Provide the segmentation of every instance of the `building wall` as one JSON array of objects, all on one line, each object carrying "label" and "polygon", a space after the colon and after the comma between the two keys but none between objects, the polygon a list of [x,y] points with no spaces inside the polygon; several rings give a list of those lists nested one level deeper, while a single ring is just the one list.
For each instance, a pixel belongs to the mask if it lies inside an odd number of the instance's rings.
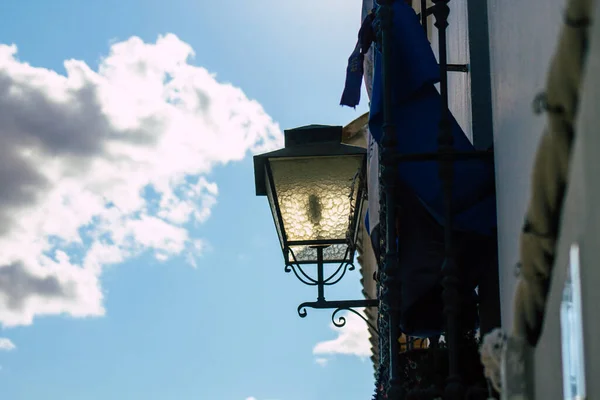
[{"label": "building wall", "polygon": [[[448,20],[449,25],[447,29],[447,64],[470,64],[469,45],[468,31],[469,32],[467,9],[467,0],[451,0],[449,4],[451,11]],[[473,142],[471,103],[471,74],[462,72],[456,72],[450,71],[448,74],[448,100],[449,108],[468,138]],[[435,20],[435,16],[430,16],[428,20],[428,34],[436,59],[438,56],[438,33],[437,29],[433,27]],[[415,10],[420,13],[420,1],[417,0]],[[433,4],[428,0],[428,8]]]},{"label": "building wall", "polygon": [[[552,55],[562,20],[564,0],[546,0],[543,5],[531,0],[487,1],[487,15],[468,15],[469,10],[475,9],[471,4],[482,0],[451,0],[449,4],[451,11],[449,18],[448,39],[448,62],[455,64],[470,64],[469,40],[474,41],[469,36],[469,19],[488,18],[489,48],[493,142],[495,150],[499,248],[499,261],[503,328],[512,329],[512,300],[516,281],[515,270],[519,257],[518,241],[529,195],[530,176],[534,154],[544,126],[544,117],[533,113],[533,99],[544,89],[547,69]],[[467,74],[449,71],[449,107],[469,137],[489,137],[489,132],[472,131],[472,120],[481,116],[472,114],[471,94],[473,89],[471,79],[475,70]],[[434,51],[437,55],[437,30],[430,26],[429,33]],[[414,1],[416,12],[420,11],[420,1]],[[431,26],[435,20],[432,15],[428,20]]]},{"label": "building wall", "polygon": [[[518,237],[529,193],[529,177],[534,154],[545,120],[543,116],[535,117],[531,111],[531,101],[536,92],[544,87],[546,72],[563,18],[564,0],[547,0],[542,8],[538,2],[517,0],[488,1],[490,32],[493,112],[497,175],[498,210],[503,324],[506,329],[512,328],[512,299],[515,285],[514,266],[518,259]],[[598,315],[600,271],[597,267],[600,236],[600,183],[598,179],[600,168],[597,155],[600,145],[600,139],[597,134],[600,117],[597,111],[600,103],[600,83],[596,73],[600,67],[600,26],[596,26],[592,37],[585,81],[575,144],[572,155],[570,175],[562,218],[561,232],[541,337],[533,355],[535,399],[558,399],[563,397],[561,343],[560,307],[569,263],[569,250],[574,243],[580,246],[581,256],[584,349],[588,398],[595,398],[600,391],[600,343],[597,339],[600,333],[600,321]],[[596,9],[595,21],[600,21],[600,10]]]},{"label": "building wall", "polygon": [[[600,382],[597,378],[600,374],[600,343],[597,339],[600,333],[600,320],[598,316],[600,270],[597,266],[600,247],[600,211],[597,205],[600,204],[600,164],[597,153],[600,148],[598,103],[600,105],[600,81],[596,72],[600,69],[600,24],[594,27],[587,63],[587,72],[584,78],[579,117],[576,127],[576,138],[572,154],[568,187],[563,212],[557,259],[554,268],[547,306],[544,326],[540,340],[534,354],[535,388],[535,399],[562,398],[562,366],[561,353],[560,306],[569,263],[569,249],[574,243],[580,246],[580,253],[583,330],[587,393],[589,398],[596,398],[600,390]],[[600,21],[600,7],[596,7],[595,21]]]},{"label": "building wall", "polygon": [[600,282],[600,270],[598,264],[600,245],[600,184],[598,178],[600,174],[600,162],[597,157],[600,149],[600,137],[597,132],[600,121],[598,110],[600,102],[600,80],[597,73],[600,68],[600,2],[596,1],[595,11],[592,20],[596,21],[592,31],[587,64],[587,71],[584,81],[577,127],[581,142],[579,148],[581,160],[584,170],[579,176],[582,181],[583,204],[575,206],[581,215],[577,239],[581,242],[582,291],[583,303],[583,321],[584,351],[586,355],[586,377],[588,398],[596,398],[600,392],[600,341],[600,318],[598,318],[598,306],[600,302],[600,292],[597,287]]},{"label": "building wall", "polygon": [[[470,63],[469,40],[473,41],[473,35],[485,35],[485,32],[469,32],[469,21],[487,17],[489,41],[489,56],[493,141],[495,152],[498,219],[499,263],[503,328],[512,330],[512,302],[516,280],[515,272],[519,257],[518,241],[529,195],[530,177],[533,159],[545,122],[543,115],[535,115],[533,111],[533,99],[544,89],[547,69],[552,55],[562,20],[564,0],[547,0],[541,7],[539,2],[518,0],[487,1],[487,14],[472,5],[483,0],[451,0],[448,34],[448,62],[457,64]],[[471,70],[468,74],[449,72],[449,107],[469,136],[489,137],[489,125],[486,131],[472,131],[471,121],[482,116],[472,113],[471,93],[476,94],[471,79],[476,71]],[[437,31],[434,27],[430,32],[433,49],[437,54]],[[482,14],[469,16],[468,12],[474,10]],[[430,25],[434,22],[434,18],[430,16]]]},{"label": "building wall", "polygon": [[500,283],[503,327],[509,330],[512,328],[512,301],[515,285],[515,268],[519,259],[518,241],[529,195],[530,176],[534,154],[544,125],[544,117],[535,115],[532,110],[532,102],[537,93],[544,89],[547,68],[553,52],[562,18],[564,0],[546,0],[543,4],[530,0],[509,0],[495,1],[489,0],[488,6],[494,142],[496,162],[496,177],[498,220]]},{"label": "building wall", "polygon": [[[530,192],[530,177],[534,155],[545,123],[544,115],[535,115],[532,106],[535,96],[544,89],[547,69],[554,50],[562,19],[564,0],[546,0],[543,5],[531,0],[508,0],[496,1],[488,0],[486,6],[489,37],[489,56],[493,142],[495,151],[498,222],[499,271],[502,320],[503,328],[508,331],[512,330],[513,320],[513,298],[516,281],[516,266],[519,260],[519,237]],[[570,245],[585,238],[600,236],[582,236],[581,225],[583,198],[581,190],[584,184],[581,172],[584,168],[580,155],[579,167],[574,169],[574,183],[568,196],[565,228],[551,290],[546,322],[540,342],[534,354],[536,399],[562,399],[562,381],[560,327],[560,302],[564,285]],[[469,27],[468,20],[480,17],[466,15],[464,4],[480,0],[451,0],[451,23]],[[449,28],[449,62],[461,63],[453,51],[462,52],[455,40],[464,41],[465,34],[462,30]],[[460,100],[455,93],[451,99],[451,108],[459,121],[468,114],[466,108],[472,106],[466,101]],[[592,373],[600,373],[600,367],[590,360],[588,368],[588,386],[597,383],[591,380]],[[596,291],[589,290],[584,292],[590,300],[584,299],[584,312],[592,313],[591,309],[585,308],[585,304],[593,304],[590,296],[599,297]],[[586,342],[587,349],[595,345],[589,330],[584,333],[589,338]],[[583,257],[589,257],[589,245],[581,244]],[[472,133],[476,138],[479,133],[475,125]],[[595,281],[600,277],[600,270],[593,271],[599,275]],[[466,83],[472,90],[470,79]]]},{"label": "building wall", "polygon": [[[492,130],[495,153],[498,221],[499,271],[503,329],[512,331],[513,319],[512,303],[516,281],[515,269],[519,259],[519,237],[530,192],[530,178],[533,159],[545,122],[545,115],[534,115],[533,100],[544,88],[549,61],[553,54],[562,20],[565,0],[547,0],[542,3],[531,0],[487,0],[487,13],[480,16],[468,15],[474,3],[484,0],[451,0],[448,36],[448,63],[470,64],[469,41],[473,42],[473,36],[469,37],[469,20],[473,26],[474,18],[486,18],[489,35],[489,80],[491,87],[492,128],[482,132],[471,122],[481,116],[472,112],[476,108],[471,99],[473,70],[468,74],[449,72],[450,108],[467,134],[488,136]],[[566,199],[564,227],[547,309],[547,315],[541,339],[534,356],[536,399],[562,398],[562,377],[559,309],[565,280],[569,249],[573,243],[579,243],[582,251],[583,311],[588,393],[600,393],[600,380],[594,378],[600,375],[600,359],[593,354],[600,354],[600,322],[596,309],[600,296],[597,285],[600,280],[600,268],[595,268],[600,234],[600,187],[596,179],[600,174],[600,163],[596,161],[600,143],[599,135],[589,135],[577,143],[573,157],[572,182]],[[598,120],[597,106],[600,102],[600,94],[589,95],[587,113],[583,112],[582,119],[589,132],[597,132]],[[429,26],[430,38],[437,54],[437,29]],[[590,76],[597,82],[584,85],[589,91],[600,88],[597,76]],[[413,3],[418,12],[420,1]],[[600,69],[599,58],[596,69]]]},{"label": "building wall", "polygon": [[[498,221],[499,270],[502,322],[505,330],[510,331],[513,325],[513,298],[516,281],[515,268],[519,260],[519,237],[530,192],[530,177],[534,155],[545,123],[544,115],[534,115],[531,103],[536,95],[544,89],[547,69],[555,47],[562,20],[564,0],[547,0],[543,4],[529,0],[504,0],[500,2],[489,0],[488,13],[494,142],[496,162],[496,177]],[[568,215],[564,228],[564,241],[559,252],[544,331],[534,355],[534,386],[537,399],[562,399],[562,379],[559,311],[568,260],[568,249],[575,236],[577,221],[573,213],[581,202],[577,195],[581,182],[577,182],[567,199]]]},{"label": "building wall", "polygon": [[[469,137],[480,148],[485,148],[493,130],[493,142],[495,151],[498,222],[499,269],[503,328],[512,329],[512,302],[516,280],[515,272],[519,257],[518,241],[529,195],[530,176],[534,154],[544,126],[544,115],[535,115],[532,106],[535,96],[544,89],[548,65],[553,52],[562,18],[564,0],[546,0],[543,7],[537,2],[518,0],[487,1],[487,10],[477,7],[482,0],[451,0],[448,34],[448,62],[455,64],[470,64],[471,71],[467,74],[449,71],[449,107]],[[489,73],[472,68],[486,68],[485,64],[471,65],[472,58],[469,52],[469,44],[487,32],[469,32],[480,18],[487,18],[487,28],[489,39]],[[475,87],[473,77],[480,72],[480,83],[486,80],[491,84],[491,103],[484,89]],[[482,111],[491,107],[483,107],[474,112],[482,100],[492,106],[491,126],[485,122],[486,116],[481,115]],[[433,28],[430,35],[433,48],[437,54],[437,30]],[[471,124],[477,119],[485,121],[480,124]],[[480,94],[476,104],[470,100]],[[478,31],[486,28],[478,24]],[[430,16],[430,24],[436,20]],[[479,13],[470,16],[468,12]]]}]

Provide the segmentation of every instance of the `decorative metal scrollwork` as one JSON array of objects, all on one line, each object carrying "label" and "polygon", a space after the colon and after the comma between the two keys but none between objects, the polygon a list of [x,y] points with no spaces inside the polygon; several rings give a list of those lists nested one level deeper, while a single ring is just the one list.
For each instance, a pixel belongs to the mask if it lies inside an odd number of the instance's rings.
[{"label": "decorative metal scrollwork", "polygon": [[[319,285],[319,281],[313,278],[304,271],[297,259],[295,254],[292,249],[289,249],[290,254],[295,262],[286,264],[284,271],[287,273],[293,272],[299,281],[308,286],[315,286]],[[322,285],[329,286],[334,285],[341,281],[345,275],[347,271],[351,271],[355,270],[355,266],[349,262],[342,262],[335,271],[327,278],[322,281]],[[348,248],[344,257],[345,259],[349,250]]]},{"label": "decorative metal scrollwork", "polygon": [[301,317],[299,318],[304,318],[307,316],[306,303],[303,303],[299,305],[297,309],[298,315]]},{"label": "decorative metal scrollwork", "polygon": [[304,272],[303,268],[298,264],[290,264],[285,265],[284,271],[287,273],[293,272],[297,279],[306,285],[310,286],[314,286],[318,285],[318,281],[314,279]]},{"label": "decorative metal scrollwork", "polygon": [[345,326],[347,321],[344,316],[339,316],[336,322],[336,316],[339,312],[344,311],[348,311],[356,315],[362,319],[373,331],[379,335],[379,331],[363,314],[356,310],[352,308],[342,307],[338,307],[332,314],[331,318],[332,322],[336,327],[340,328]]},{"label": "decorative metal scrollwork", "polygon": [[[334,273],[328,278],[323,281],[324,285],[328,285],[329,286],[334,285],[341,281],[341,280],[345,275],[347,271],[352,271],[356,268],[355,267],[352,263],[341,263],[340,265]],[[343,271],[342,272],[340,276],[336,279],[332,281],[333,278],[338,274],[341,269]]]},{"label": "decorative metal scrollwork", "polygon": [[[290,263],[285,266],[284,271],[287,273],[293,272],[299,281],[306,285],[311,286],[315,286],[319,284],[319,282],[306,273],[302,268],[300,264],[296,264]],[[353,271],[356,267],[351,263],[347,263],[345,262],[340,264],[336,271],[327,278],[323,280],[323,285],[327,286],[331,286],[336,284],[341,281],[347,272],[348,271]]]},{"label": "decorative metal scrollwork", "polygon": [[[317,301],[311,302],[305,302],[299,305],[297,309],[298,315],[302,318],[307,317],[307,308],[324,309],[335,309],[332,319],[335,326],[340,327],[345,326],[346,320],[342,315],[336,322],[335,315],[342,310],[346,310],[354,313],[366,322],[377,332],[376,328],[361,314],[353,309],[355,308],[378,307],[379,301],[375,299],[349,300],[338,300],[330,301],[326,300],[324,290],[325,286],[335,285],[344,277],[348,270],[354,270],[355,266],[351,262],[345,261],[341,263],[333,273],[326,278],[324,276],[323,246],[315,246],[317,254],[317,277],[316,279],[308,275],[301,266],[292,250],[288,248],[294,262],[286,264],[284,270],[286,273],[293,272],[296,277],[304,284],[317,287]],[[344,259],[346,261],[350,247],[347,247]]]},{"label": "decorative metal scrollwork", "polygon": [[335,315],[339,312],[343,310],[349,311],[357,315],[371,326],[371,328],[377,331],[376,327],[371,325],[362,314],[354,309],[357,308],[378,307],[379,303],[379,300],[373,299],[365,299],[361,300],[336,300],[330,301],[324,300],[312,302],[305,302],[299,305],[297,309],[298,315],[302,318],[307,317],[307,308],[324,309],[335,309],[332,315],[332,321],[336,327],[343,327],[346,322],[346,317],[340,316],[336,322],[335,319]]}]

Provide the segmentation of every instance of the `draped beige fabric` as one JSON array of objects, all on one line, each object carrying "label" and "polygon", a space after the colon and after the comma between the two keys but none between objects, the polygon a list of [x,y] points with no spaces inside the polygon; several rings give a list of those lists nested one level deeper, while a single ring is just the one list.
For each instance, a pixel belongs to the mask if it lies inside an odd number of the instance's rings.
[{"label": "draped beige fabric", "polygon": [[568,0],[564,17],[564,22],[556,49],[548,74],[545,95],[538,99],[539,107],[545,110],[547,117],[546,129],[540,141],[535,159],[531,183],[532,191],[520,239],[520,274],[515,295],[514,312],[514,335],[524,338],[533,346],[537,343],[541,331],[560,227],[561,212],[567,180],[571,147],[575,133],[574,122],[576,117],[590,23],[590,18],[594,0]]}]

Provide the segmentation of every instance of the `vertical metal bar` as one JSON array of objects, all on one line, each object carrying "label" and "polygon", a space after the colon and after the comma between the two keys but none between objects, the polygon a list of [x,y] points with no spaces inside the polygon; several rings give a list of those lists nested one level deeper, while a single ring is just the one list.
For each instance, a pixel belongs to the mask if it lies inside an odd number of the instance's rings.
[{"label": "vertical metal bar", "polygon": [[316,246],[317,256],[317,279],[318,295],[317,300],[318,302],[325,301],[324,294],[324,273],[323,250],[323,246]]},{"label": "vertical metal bar", "polygon": [[428,18],[427,13],[427,0],[421,0],[420,3],[420,7],[421,9],[420,14],[421,24],[425,32],[425,35],[428,36],[427,22]]},{"label": "vertical metal bar", "polygon": [[[451,157],[442,157],[439,163],[439,173],[442,184],[444,203],[444,225],[445,261],[443,267],[443,291],[444,311],[446,318],[446,324],[445,335],[448,348],[449,366],[449,375],[447,379],[444,398],[449,400],[460,399],[464,398],[464,390],[460,374],[460,353],[459,348],[461,340],[461,330],[459,320],[460,297],[458,272],[454,257],[452,236],[453,230],[452,196],[453,176],[453,161]],[[434,5],[435,25],[438,30],[438,38],[440,73],[441,110],[438,139],[439,153],[446,155],[452,154],[453,149],[453,138],[448,103],[447,47],[446,32],[450,10],[448,6],[449,0],[433,0]]]},{"label": "vertical metal bar", "polygon": [[492,101],[490,71],[490,55],[487,1],[475,0],[468,0],[467,4],[469,48],[469,66],[471,82],[471,106],[473,141],[474,146],[478,149],[487,149],[493,145],[493,134]]},{"label": "vertical metal bar", "polygon": [[[400,345],[398,340],[400,336],[398,293],[397,249],[395,199],[396,171],[397,165],[382,163],[381,178],[385,199],[385,244],[384,275],[386,290],[383,299],[384,305],[388,310],[389,332],[389,383],[387,395],[388,399],[398,399],[402,397],[402,392],[399,361]],[[381,153],[384,160],[393,152],[396,144],[392,102],[393,78],[393,65],[392,61],[393,51],[393,12],[392,8],[393,0],[381,0],[379,11],[381,19],[382,75],[383,97],[383,133]]]},{"label": "vertical metal bar", "polygon": [[440,125],[440,132],[438,141],[441,146],[452,146],[452,137],[449,131],[450,125],[448,104],[447,59],[447,49],[446,30],[448,26],[447,20],[450,12],[448,5],[449,0],[432,0],[434,4],[434,13],[436,20],[435,25],[438,30],[438,35],[439,41],[438,45],[440,72],[440,92],[442,100],[441,118]]},{"label": "vertical metal bar", "polygon": [[[493,144],[493,126],[490,70],[490,48],[488,18],[488,8],[487,1],[473,0],[467,0],[469,51],[469,60],[471,87],[471,105],[473,144],[478,150],[489,149]],[[488,272],[483,276],[479,286],[480,336],[501,325],[501,310],[498,261],[496,246],[496,256],[494,261],[489,266]],[[497,246],[497,235],[493,244]]]}]

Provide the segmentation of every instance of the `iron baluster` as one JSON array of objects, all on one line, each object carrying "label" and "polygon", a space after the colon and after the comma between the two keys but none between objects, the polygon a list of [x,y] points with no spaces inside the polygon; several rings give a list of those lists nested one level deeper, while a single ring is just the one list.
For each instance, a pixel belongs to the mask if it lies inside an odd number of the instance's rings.
[{"label": "iron baluster", "polygon": [[450,11],[448,4],[449,0],[433,0],[434,6],[435,25],[438,31],[438,40],[440,75],[441,112],[439,128],[438,143],[441,158],[439,162],[439,172],[442,185],[444,204],[444,239],[445,259],[443,267],[443,291],[444,313],[446,317],[446,326],[445,333],[448,349],[449,373],[446,383],[444,398],[450,400],[458,400],[463,398],[464,392],[460,371],[460,354],[459,349],[461,337],[459,307],[460,307],[458,270],[455,262],[452,237],[453,223],[452,200],[453,173],[454,161],[451,156],[453,152],[453,138],[451,128],[448,101],[447,48],[446,32],[448,25],[448,18]]},{"label": "iron baluster", "polygon": [[317,253],[317,285],[318,291],[317,302],[321,302],[325,300],[324,295],[324,278],[323,251],[323,247],[319,245],[316,249]]},{"label": "iron baluster", "polygon": [[[403,398],[398,357],[400,350],[398,340],[401,334],[399,325],[400,319],[398,284],[397,249],[395,199],[395,186],[397,175],[397,165],[383,164],[381,172],[381,178],[385,195],[385,255],[383,268],[385,272],[384,305],[387,309],[388,325],[389,382],[387,395],[390,400]],[[392,28],[393,20],[392,0],[383,0],[379,9],[381,20],[381,38],[383,73],[383,120],[382,159],[388,157],[389,153],[394,152],[396,141],[392,102],[393,75],[392,54],[394,45]]]},{"label": "iron baluster", "polygon": [[427,0],[421,0],[420,3],[420,16],[422,28],[423,28],[426,36],[428,36],[427,17],[428,17],[427,8]]}]

